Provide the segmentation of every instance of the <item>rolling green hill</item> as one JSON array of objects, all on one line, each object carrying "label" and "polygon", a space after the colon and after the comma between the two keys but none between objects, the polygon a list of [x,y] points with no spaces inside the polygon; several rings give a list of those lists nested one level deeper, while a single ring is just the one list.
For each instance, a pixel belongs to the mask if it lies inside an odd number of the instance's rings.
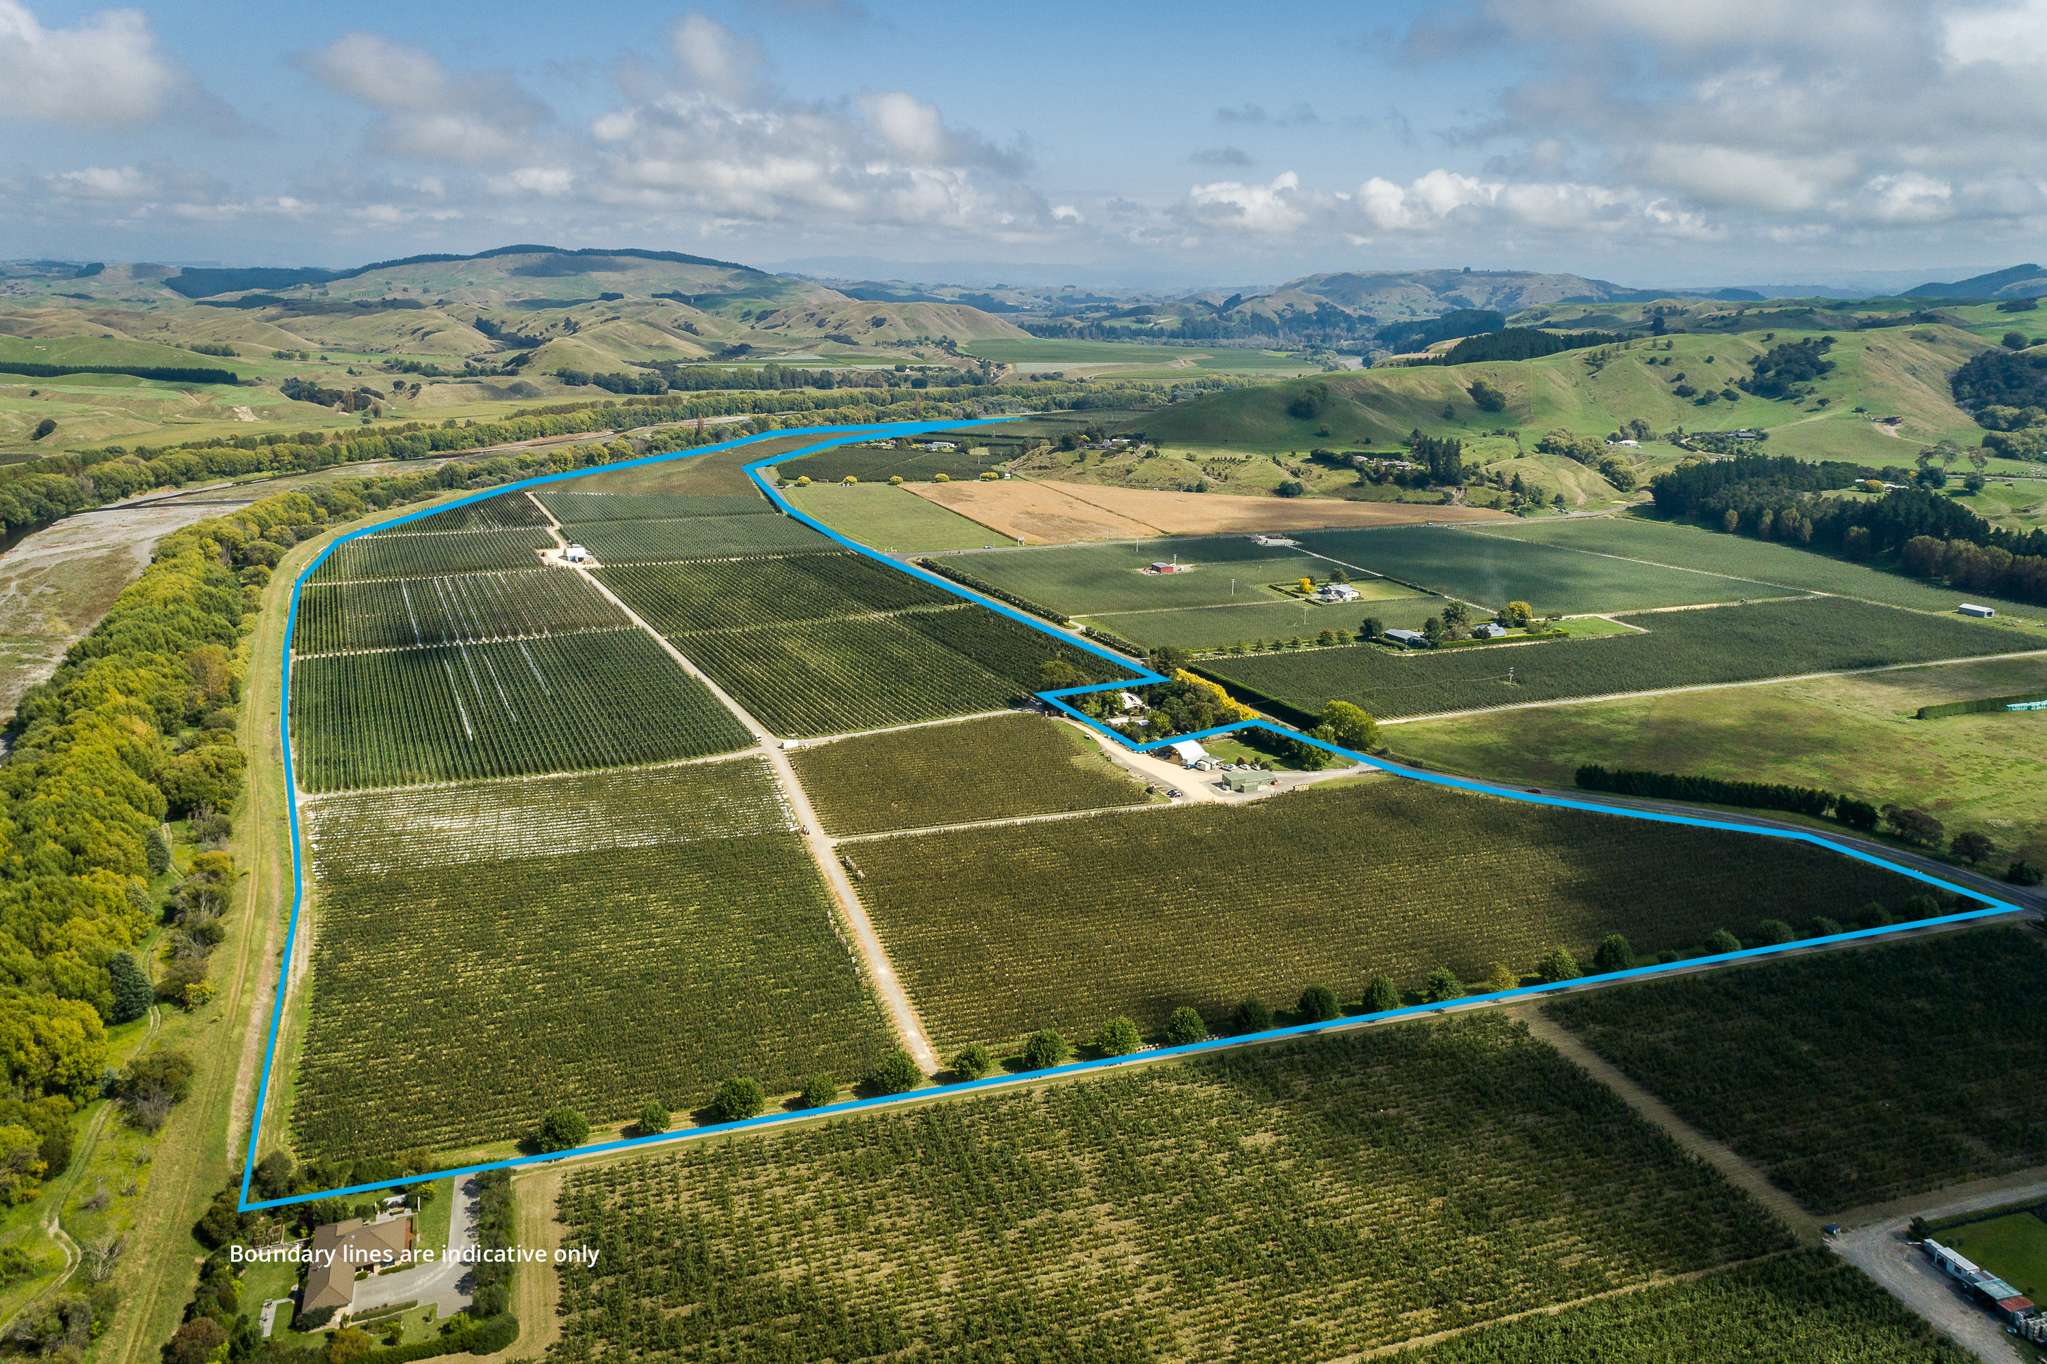
[{"label": "rolling green hill", "polygon": [[[1772,452],[1861,458],[1877,463],[1907,463],[1923,444],[1946,438],[1973,445],[1981,433],[1948,394],[1947,378],[1983,341],[1955,327],[1934,325],[1840,333],[1829,355],[1836,368],[1816,383],[1812,401],[1790,402],[1751,397],[1734,387],[1771,343],[1765,333],[1652,338],[1528,361],[1376,369],[1230,390],[1146,415],[1138,425],[1156,442],[1258,450],[1305,450],[1316,446],[1386,444],[1402,439],[1412,429],[1476,435],[1502,429],[1518,432],[1529,445],[1552,427],[1599,437],[1638,417],[1660,433],[1681,426],[1694,431],[1756,427],[1769,432]],[[1480,378],[1507,396],[1504,411],[1481,411],[1469,394]],[[1680,381],[1701,392],[1732,390],[1738,395],[1702,406],[1673,392]],[[1875,419],[1898,416],[1895,436]]]}]

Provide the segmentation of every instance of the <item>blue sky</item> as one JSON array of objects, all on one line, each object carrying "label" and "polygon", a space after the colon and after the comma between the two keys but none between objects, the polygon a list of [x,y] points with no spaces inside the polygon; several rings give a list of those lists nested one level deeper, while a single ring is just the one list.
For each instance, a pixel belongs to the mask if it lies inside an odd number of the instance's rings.
[{"label": "blue sky", "polygon": [[330,264],[523,240],[683,249],[764,264],[853,256],[929,279],[946,263],[1053,263],[1090,279],[1251,284],[1318,270],[1464,265],[1572,270],[1644,285],[1827,280],[1862,271],[1937,271],[2037,258],[2047,194],[2047,0],[1835,0],[1824,8],[1781,0],[1450,0],[1432,5],[1038,4],[1027,6],[767,0],[741,5],[216,2],[119,8],[60,0],[0,0],[0,135],[7,137],[0,255]]}]

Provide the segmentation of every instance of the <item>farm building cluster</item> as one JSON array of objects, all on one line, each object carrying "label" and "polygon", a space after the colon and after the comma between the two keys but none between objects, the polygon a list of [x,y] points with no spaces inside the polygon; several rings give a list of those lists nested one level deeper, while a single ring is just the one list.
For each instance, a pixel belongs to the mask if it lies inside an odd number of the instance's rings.
[{"label": "farm building cluster", "polygon": [[2047,1342],[2047,1314],[2007,1281],[1981,1268],[1961,1253],[1929,1237],[1922,1244],[1922,1250],[1935,1267],[1956,1281],[1966,1295],[1990,1311],[2019,1336],[2036,1343]]}]

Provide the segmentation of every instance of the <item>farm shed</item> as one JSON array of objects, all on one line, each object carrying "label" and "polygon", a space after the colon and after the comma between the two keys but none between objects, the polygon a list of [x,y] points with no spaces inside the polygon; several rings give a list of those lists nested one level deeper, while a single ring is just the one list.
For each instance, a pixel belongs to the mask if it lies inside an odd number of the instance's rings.
[{"label": "farm shed", "polygon": [[1976,618],[1993,618],[1996,613],[1994,608],[1978,604],[1965,602],[1956,607],[1959,614]]},{"label": "farm shed", "polygon": [[570,543],[561,551],[560,556],[563,562],[575,564],[585,562],[589,557],[589,553],[585,547],[578,543]]},{"label": "farm shed", "polygon": [[1134,693],[1128,690],[1117,692],[1117,704],[1122,711],[1129,712],[1142,709],[1144,705],[1143,701]]},{"label": "farm shed", "polygon": [[1237,793],[1253,793],[1264,789],[1274,784],[1277,779],[1273,773],[1258,771],[1239,771],[1225,774],[1223,783],[1226,788]]},{"label": "farm shed", "polygon": [[1486,622],[1475,627],[1472,631],[1474,638],[1490,640],[1505,637],[1506,631],[1504,627],[1495,622]]},{"label": "farm shed", "polygon": [[1324,603],[1339,603],[1357,601],[1360,597],[1360,592],[1350,584],[1330,582],[1323,585],[1313,595],[1315,600]]},{"label": "farm shed", "polygon": [[1157,574],[1172,574],[1190,571],[1194,566],[1190,564],[1182,564],[1176,559],[1169,561],[1154,561],[1148,566],[1148,571]]},{"label": "farm shed", "polygon": [[1198,742],[1191,740],[1181,740],[1171,744],[1170,749],[1186,768],[1194,768],[1202,763],[1212,761],[1206,751]]},{"label": "farm shed", "polygon": [[1386,638],[1405,647],[1412,648],[1426,647],[1427,637],[1417,630],[1401,628],[1391,628],[1383,632]]}]

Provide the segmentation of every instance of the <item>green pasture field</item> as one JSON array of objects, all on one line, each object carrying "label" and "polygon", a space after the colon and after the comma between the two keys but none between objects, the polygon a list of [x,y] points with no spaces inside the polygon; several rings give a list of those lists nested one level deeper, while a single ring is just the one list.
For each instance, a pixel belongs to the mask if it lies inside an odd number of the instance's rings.
[{"label": "green pasture field", "polygon": [[314,583],[427,577],[450,574],[539,568],[538,552],[556,543],[546,530],[525,527],[447,532],[414,532],[409,524],[399,529],[379,532],[340,544],[308,580]]},{"label": "green pasture field", "polygon": [[845,486],[821,483],[805,488],[783,485],[783,494],[796,508],[859,543],[887,553],[910,554],[1014,545],[1014,539],[905,490],[882,482]]},{"label": "green pasture field", "polygon": [[1147,343],[1054,338],[1002,338],[972,342],[964,348],[969,355],[1026,370],[1040,370],[1066,365],[1165,373],[1191,369],[1211,373],[1239,373],[1277,376],[1315,372],[1319,365],[1299,354],[1232,347],[1167,346]]},{"label": "green pasture field", "polygon": [[525,636],[623,628],[630,623],[584,576],[561,568],[531,568],[511,572],[455,574],[428,578],[311,583],[302,589],[292,647],[298,657],[351,650],[473,642]]},{"label": "green pasture field", "polygon": [[1123,612],[1083,616],[1080,620],[1136,644],[1151,647],[1167,646],[1193,651],[1220,649],[1233,645],[1302,638],[1311,641],[1323,630],[1345,629],[1355,634],[1366,617],[1378,618],[1386,627],[1419,629],[1427,617],[1439,614],[1446,602],[1440,597],[1417,593],[1392,583],[1357,578],[1352,584],[1367,592],[1383,593],[1358,602],[1325,605],[1298,601],[1272,600],[1241,604]]},{"label": "green pasture field", "polygon": [[[1418,427],[1433,434],[1476,437],[1501,429],[1518,432],[1528,448],[1554,427],[1597,438],[1638,417],[1660,432],[1681,426],[1693,431],[1756,427],[1769,431],[1769,452],[1816,459],[1852,459],[1878,466],[1909,463],[1919,448],[1947,438],[1967,447],[1978,444],[1983,431],[1953,401],[1947,377],[1981,346],[1981,339],[1954,327],[1934,324],[1834,332],[1833,371],[1814,384],[1813,401],[1785,401],[1738,395],[1703,406],[1675,392],[1680,376],[1695,389],[1717,392],[1750,373],[1752,360],[1771,346],[1762,331],[1649,338],[1524,361],[1380,368],[1236,388],[1174,404],[1136,422],[1151,439],[1169,445],[1206,446],[1248,451],[1302,451],[1314,448],[1385,448]],[[1504,411],[1480,410],[1469,394],[1479,378],[1506,395]],[[1895,437],[1878,429],[1878,417],[1900,417]]]},{"label": "green pasture field", "polygon": [[1830,593],[1916,609],[1950,612],[1964,600],[1992,605],[2002,613],[2035,619],[2047,618],[2047,608],[1934,585],[1900,574],[1787,545],[1643,517],[1619,516],[1533,522],[1487,529],[1485,534],[1587,553],[1717,573],[1752,581],[1744,589],[1754,596],[1772,586],[1786,590]]},{"label": "green pasture field", "polygon": [[1301,711],[1316,712],[1331,699],[1349,700],[1383,719],[1686,686],[1702,686],[2039,649],[2043,641],[2033,635],[1959,617],[1939,617],[1840,598],[1809,598],[1627,617],[1643,631],[1607,637],[1398,654],[1372,645],[1217,660],[1205,665],[1226,679]]},{"label": "green pasture field", "polygon": [[[1285,600],[1270,585],[1312,576],[1318,583],[1327,577],[1332,564],[1284,547],[1261,548],[1247,536],[1188,537],[946,555],[944,565],[1059,615],[1074,616],[1144,609]],[[1196,567],[1174,575],[1143,572],[1150,563],[1177,558]]]},{"label": "green pasture field", "polygon": [[1935,1238],[2020,1290],[2027,1297],[2047,1290],[2047,1223],[2035,1207],[1936,1231]]},{"label": "green pasture field", "polygon": [[1967,1364],[1976,1357],[1952,1343],[1848,1263],[1821,1249],[1810,1249],[1740,1265],[1685,1282],[1665,1284],[1476,1329],[1441,1342],[1400,1352],[1391,1358],[1416,1364],[1553,1364],[1571,1358],[1697,1364],[1745,1364],[1764,1359],[1822,1361],[1826,1364]]},{"label": "green pasture field", "polygon": [[323,656],[297,660],[292,669],[292,732],[298,781],[309,792],[635,764],[734,751],[749,744],[751,737],[702,684],[687,674],[643,631],[630,629],[513,641]]},{"label": "green pasture field", "polygon": [[1511,600],[1528,601],[1539,615],[1617,612],[1788,595],[1787,589],[1708,573],[1620,560],[1558,548],[1532,540],[1437,527],[1391,527],[1383,529],[1301,532],[1297,538],[1311,551],[1442,594],[1496,610]]},{"label": "green pasture field", "polygon": [[386,1156],[413,1148],[456,1150],[518,1137],[549,1107],[566,1102],[600,1125],[625,1121],[650,1097],[686,1116],[731,1074],[753,1075],[772,1093],[790,1092],[818,1070],[852,1081],[887,1050],[890,1035],[834,928],[829,895],[779,800],[765,763],[754,760],[571,779],[329,799],[314,804],[314,858],[318,895],[307,1037],[293,1091],[292,1134],[300,1156]]},{"label": "green pasture field", "polygon": [[2000,850],[1989,866],[2000,871],[2015,852],[2047,866],[2047,803],[2039,798],[2038,773],[2047,770],[2047,714],[1982,713],[1925,722],[1911,718],[1919,706],[2047,686],[2047,656],[1945,665],[1412,723],[1385,732],[1394,755],[1451,771],[1532,785],[1569,785],[1580,764],[1791,784],[1851,793],[1876,804],[1896,803],[1925,809],[1943,821],[1950,833],[1973,829],[1989,835]]},{"label": "green pasture field", "polygon": [[598,569],[597,577],[640,616],[665,634],[762,625],[926,607],[959,605],[961,598],[887,566],[848,552],[838,551],[763,559],[711,560]]},{"label": "green pasture field", "polygon": [[2047,1021],[2035,1004],[2047,981],[2047,947],[2033,930],[1997,927],[1584,993],[1546,1006],[1555,1018],[1702,1131],[1731,1147],[1814,1212],[1835,1212],[2038,1165],[2047,1160],[2047,1124],[2025,1086],[2010,1083],[2047,1063]]},{"label": "green pasture field", "polygon": [[561,533],[571,541],[583,544],[602,564],[646,563],[706,558],[739,558],[778,555],[807,550],[825,551],[835,548],[830,540],[787,516],[776,514],[708,516],[669,520],[640,520],[563,523]]},{"label": "green pasture field", "polygon": [[1018,714],[855,738],[796,750],[790,758],[826,830],[837,836],[880,833],[952,823],[1094,809],[1146,801],[1145,790],[1104,755],[1098,745],[1067,724],[1039,716]]},{"label": "green pasture field", "polygon": [[1783,1228],[1560,1057],[1502,1019],[1467,1019],[1251,1049],[954,1102],[879,1112],[570,1169],[559,1201],[565,1241],[600,1251],[593,1269],[559,1274],[561,1328],[549,1364],[709,1353],[785,1358],[980,1357],[1024,1341],[1040,1359],[1258,1359],[1339,1357],[1789,1248]]},{"label": "green pasture field", "polygon": [[[1980,493],[1956,493],[1954,499],[1998,527],[2022,533],[2047,526],[2047,478],[2036,477],[1990,481]],[[2041,474],[2047,474],[2047,466],[2041,466]]]},{"label": "green pasture field", "polygon": [[[1236,807],[1202,806],[888,839],[852,848],[860,895],[941,1049],[976,1041],[1001,1042],[1049,1025],[1085,1038],[1111,1016],[1126,1015],[1154,1034],[1177,1005],[1193,1005],[1217,1028],[1247,994],[1284,1009],[1310,984],[1326,984],[1354,1007],[1375,973],[1413,990],[1432,967],[1447,964],[1465,980],[1482,979],[1495,960],[1526,973],[1546,950],[1562,944],[1586,961],[1603,935],[1622,931],[1644,953],[1693,948],[1722,927],[1746,934],[1768,914],[1799,920],[1851,912],[1872,899],[1902,902],[1913,883],[1815,849],[1737,834],[1524,805],[1379,776]],[[1772,888],[1766,909],[1755,895],[1759,882]]]},{"label": "green pasture field", "polygon": [[1009,455],[1002,448],[990,449],[974,440],[979,433],[958,433],[953,436],[940,435],[939,439],[953,439],[960,448],[952,451],[934,451],[890,444],[842,446],[777,465],[775,471],[786,493],[799,478],[808,477],[814,484],[837,484],[850,475],[862,484],[886,484],[892,475],[911,482],[930,482],[942,473],[952,480],[968,481],[1005,463]]}]

